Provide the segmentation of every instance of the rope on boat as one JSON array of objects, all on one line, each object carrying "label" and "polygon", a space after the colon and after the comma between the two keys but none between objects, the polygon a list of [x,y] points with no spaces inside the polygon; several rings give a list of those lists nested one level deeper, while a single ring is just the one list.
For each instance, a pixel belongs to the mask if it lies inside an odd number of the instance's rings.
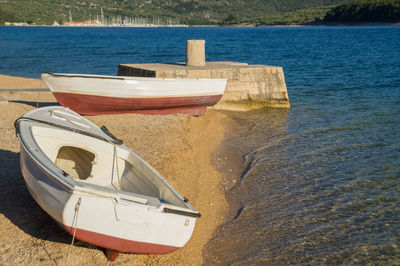
[{"label": "rope on boat", "polygon": [[74,243],[75,238],[76,234],[76,230],[78,218],[79,211],[80,205],[82,200],[80,196],[79,199],[75,206],[75,210],[74,217],[72,225],[73,231],[73,235],[69,250],[67,258],[67,263],[68,263],[71,252],[71,249]]},{"label": "rope on boat", "polygon": [[115,144],[110,142],[113,146],[114,147],[113,164],[112,170],[111,183],[114,188],[119,189],[113,184],[114,174],[114,165],[116,165],[117,176],[118,180],[118,183],[121,187],[120,180],[121,180],[120,177],[119,172],[118,161],[117,148]]}]

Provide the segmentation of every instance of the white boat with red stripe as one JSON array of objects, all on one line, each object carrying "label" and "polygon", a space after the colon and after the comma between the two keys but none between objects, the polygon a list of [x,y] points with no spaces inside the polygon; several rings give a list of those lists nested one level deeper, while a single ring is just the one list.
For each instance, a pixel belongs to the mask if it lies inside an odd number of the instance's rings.
[{"label": "white boat with red stripe", "polygon": [[38,108],[25,114],[15,122],[16,132],[21,144],[20,161],[21,170],[30,193],[41,208],[69,233],[78,239],[108,249],[109,260],[114,260],[118,252],[160,254],[172,252],[185,245],[192,235],[196,219],[201,216],[189,202],[152,167],[115,137],[105,127],[101,129],[88,120],[67,108],[58,106]]},{"label": "white boat with red stripe", "polygon": [[226,79],[179,79],[157,78],[113,76],[74,74],[55,74],[46,72],[41,75],[42,79],[50,89],[60,104],[80,114],[93,115],[131,113],[152,114],[168,114],[181,113],[200,116],[205,114],[207,106],[215,105],[221,98],[224,92],[227,81]]}]

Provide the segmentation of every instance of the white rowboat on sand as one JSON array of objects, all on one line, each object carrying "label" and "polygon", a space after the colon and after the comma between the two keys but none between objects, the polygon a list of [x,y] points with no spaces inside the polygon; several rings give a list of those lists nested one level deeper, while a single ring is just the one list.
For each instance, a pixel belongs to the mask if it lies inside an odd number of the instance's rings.
[{"label": "white rowboat on sand", "polygon": [[114,260],[119,252],[165,254],[173,251],[185,245],[192,235],[196,219],[201,216],[190,203],[181,195],[154,169],[135,153],[124,145],[107,131],[99,128],[93,123],[67,108],[54,106],[34,109],[15,121],[16,132],[21,144],[20,163],[22,173],[29,191],[37,203],[63,228],[78,239],[104,248],[109,251],[109,259]]},{"label": "white rowboat on sand", "polygon": [[90,115],[113,114],[128,113],[153,114],[163,115],[168,114],[181,113],[200,116],[205,114],[207,106],[215,105],[221,98],[224,92],[227,83],[227,79],[183,79],[161,78],[137,77],[112,76],[96,75],[42,73],[41,78],[51,90],[60,104],[71,109],[80,114]]}]

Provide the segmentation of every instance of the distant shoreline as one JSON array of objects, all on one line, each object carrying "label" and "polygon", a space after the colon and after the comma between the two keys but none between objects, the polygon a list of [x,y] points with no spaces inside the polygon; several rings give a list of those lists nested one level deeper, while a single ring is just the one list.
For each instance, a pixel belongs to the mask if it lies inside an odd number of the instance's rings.
[{"label": "distant shoreline", "polygon": [[48,27],[71,28],[176,28],[199,27],[209,27],[232,28],[242,28],[246,27],[250,28],[265,27],[304,27],[327,26],[389,26],[400,26],[400,23],[393,23],[375,22],[373,23],[317,23],[295,24],[247,24],[219,25],[0,25],[0,27]]},{"label": "distant shoreline", "polygon": [[190,27],[192,26],[184,25],[32,25],[26,24],[28,25],[0,25],[0,27],[50,27],[71,28],[113,28],[111,27],[120,28],[154,28],[163,27],[168,28],[168,27],[172,28],[183,27]]},{"label": "distant shoreline", "polygon": [[313,23],[295,24],[244,24],[222,25],[217,25],[217,27],[300,27],[319,26],[399,26],[400,22],[398,23],[387,23],[381,22],[359,23],[325,23],[311,22]]}]

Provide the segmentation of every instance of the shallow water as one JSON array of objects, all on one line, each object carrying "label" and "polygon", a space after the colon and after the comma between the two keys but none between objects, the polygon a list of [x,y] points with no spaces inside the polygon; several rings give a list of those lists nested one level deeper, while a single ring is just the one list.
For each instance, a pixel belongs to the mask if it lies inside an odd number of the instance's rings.
[{"label": "shallow water", "polygon": [[[353,263],[400,264],[400,39],[400,28],[338,28],[295,30],[292,46],[297,47],[288,61],[285,73],[292,105],[290,110],[266,110],[230,115],[247,129],[238,136],[228,139],[224,144],[240,147],[245,151],[244,163],[247,167],[236,186],[227,193],[228,199],[237,210],[228,223],[220,227],[215,238],[204,248],[205,264],[242,264],[313,263],[344,264]],[[291,64],[295,57],[298,65]]]},{"label": "shallow water", "polygon": [[231,220],[219,228],[216,236],[203,250],[206,264],[327,263],[351,263],[400,264],[400,43],[400,26],[387,27],[311,27],[289,28],[170,28],[147,29],[119,28],[24,28],[0,27],[0,73],[37,78],[43,71],[80,73],[115,74],[119,63],[160,62],[185,61],[185,39],[206,39],[207,61],[228,60],[283,66],[292,109],[269,109],[244,113],[227,113],[242,125],[243,130],[240,135],[229,138],[224,145],[239,147],[243,152],[245,171],[232,189],[226,194],[233,207]]}]

